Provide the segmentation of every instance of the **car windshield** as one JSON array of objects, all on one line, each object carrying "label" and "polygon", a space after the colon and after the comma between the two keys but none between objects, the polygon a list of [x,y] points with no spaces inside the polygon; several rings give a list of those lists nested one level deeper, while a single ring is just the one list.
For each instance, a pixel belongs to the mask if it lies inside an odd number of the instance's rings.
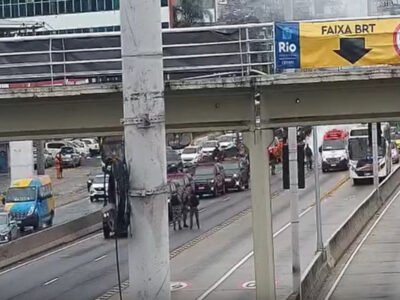
[{"label": "car windshield", "polygon": [[346,145],[345,146],[345,142],[342,140],[324,140],[322,145],[322,149],[326,151],[337,150],[344,150]]},{"label": "car windshield", "polygon": [[195,179],[206,179],[213,178],[214,176],[214,167],[212,166],[200,166],[202,167],[197,167],[195,171],[194,178]]},{"label": "car windshield", "polygon": [[72,147],[63,147],[61,150],[61,154],[72,154],[74,152]]},{"label": "car windshield", "polygon": [[[93,183],[101,184],[104,184],[104,176],[96,176],[95,178],[94,176]],[[106,180],[107,183],[108,180],[108,175],[105,180]]]},{"label": "car windshield", "polygon": [[35,201],[36,199],[36,188],[34,187],[28,187],[24,188],[9,188],[6,197],[6,202],[16,202]]},{"label": "car windshield", "polygon": [[234,140],[234,138],[230,136],[223,136],[219,138],[218,141],[221,142],[233,142]]},{"label": "car windshield", "polygon": [[172,151],[167,151],[167,161],[178,161],[179,159],[178,155],[175,151],[171,150]]},{"label": "car windshield", "polygon": [[223,165],[224,170],[226,174],[233,174],[237,172],[240,168],[238,162],[224,162]]},{"label": "car windshield", "polygon": [[[350,139],[349,142],[349,156],[351,160],[356,160],[367,159],[368,157],[372,157],[372,151],[371,147],[368,146],[368,138],[357,138],[355,139]],[[380,146],[378,149],[378,154],[381,158],[383,155],[384,149]]]},{"label": "car windshield", "polygon": [[209,142],[205,142],[203,145],[204,148],[215,148],[217,146],[217,142],[215,141],[207,141]]},{"label": "car windshield", "polygon": [[47,148],[52,149],[59,149],[64,146],[66,145],[62,143],[49,143],[48,145],[47,143]]},{"label": "car windshield", "polygon": [[196,148],[185,148],[182,153],[183,154],[195,154],[196,152]]},{"label": "car windshield", "polygon": [[8,223],[8,218],[6,214],[0,214],[0,225],[3,225]]}]

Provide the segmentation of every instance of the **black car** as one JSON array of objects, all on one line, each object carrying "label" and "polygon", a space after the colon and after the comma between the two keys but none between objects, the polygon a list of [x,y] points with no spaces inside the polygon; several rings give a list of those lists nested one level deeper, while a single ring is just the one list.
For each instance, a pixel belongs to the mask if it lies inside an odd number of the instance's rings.
[{"label": "black car", "polygon": [[217,164],[211,163],[201,163],[196,167],[193,179],[194,180],[195,190],[196,195],[200,196],[207,195],[212,195],[215,197],[221,194],[226,194],[225,179],[225,174],[223,168],[220,164],[216,163]]},{"label": "black car", "polygon": [[167,148],[166,155],[167,153],[167,173],[173,173],[183,171],[183,163],[179,155],[176,151],[171,149],[172,148]]},{"label": "black car", "polygon": [[247,163],[243,160],[239,159],[229,159],[231,160],[226,160],[222,162],[224,168],[225,176],[225,185],[227,189],[232,189],[242,191],[249,188],[249,167]]}]

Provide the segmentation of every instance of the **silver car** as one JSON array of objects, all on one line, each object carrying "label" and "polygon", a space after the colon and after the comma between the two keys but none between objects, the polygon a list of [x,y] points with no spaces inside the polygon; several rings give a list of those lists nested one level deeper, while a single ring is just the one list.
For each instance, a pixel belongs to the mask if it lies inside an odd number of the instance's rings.
[{"label": "silver car", "polygon": [[17,238],[18,234],[18,227],[16,221],[12,219],[10,213],[6,212],[0,212],[0,243],[6,243],[12,240]]}]

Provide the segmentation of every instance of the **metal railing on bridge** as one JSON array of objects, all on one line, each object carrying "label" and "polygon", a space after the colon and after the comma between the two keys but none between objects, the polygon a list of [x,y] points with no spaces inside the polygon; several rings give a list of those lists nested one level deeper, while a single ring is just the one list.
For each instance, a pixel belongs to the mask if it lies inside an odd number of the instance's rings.
[{"label": "metal railing on bridge", "polygon": [[[121,81],[122,76],[121,49],[120,32],[110,32],[108,33],[92,33],[4,38],[0,39],[0,87],[23,87],[43,85],[58,85],[97,82],[112,81]],[[271,22],[264,24],[253,24],[171,29],[163,30],[163,55],[165,80],[172,80],[201,78],[217,76],[250,76],[256,74],[268,74],[274,72],[274,26]]]}]

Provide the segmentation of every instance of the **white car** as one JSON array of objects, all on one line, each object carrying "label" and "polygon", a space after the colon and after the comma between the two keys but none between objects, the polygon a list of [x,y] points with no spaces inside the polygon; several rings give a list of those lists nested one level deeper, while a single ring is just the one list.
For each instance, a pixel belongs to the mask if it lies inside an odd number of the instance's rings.
[{"label": "white car", "polygon": [[236,137],[237,136],[230,134],[226,134],[228,135],[223,135],[218,138],[218,141],[221,148],[221,150],[228,148],[235,145]]},{"label": "white car", "polygon": [[90,152],[90,150],[89,146],[85,143],[79,140],[74,140],[71,142],[80,154],[84,157],[89,156]]},{"label": "white car", "polygon": [[[109,176],[104,177],[104,174],[99,174],[101,175],[96,175],[93,179],[89,179],[88,183],[88,187],[90,196],[90,201],[92,202],[97,201],[101,199],[104,200],[104,196],[108,197],[108,184]],[[105,191],[104,189],[105,186]]]},{"label": "white car", "polygon": [[219,149],[220,146],[217,140],[210,140],[203,143],[201,153],[205,156],[211,156],[216,147],[218,147]]},{"label": "white car", "polygon": [[50,141],[45,144],[45,150],[49,153],[54,157],[56,156],[56,154],[60,152],[62,147],[68,146],[67,145],[67,143],[63,141]]},{"label": "white car", "polygon": [[183,151],[181,155],[181,158],[183,162],[184,167],[191,166],[192,166],[197,163],[199,159],[201,156],[201,147],[199,146],[187,146]]},{"label": "white car", "polygon": [[90,155],[92,155],[92,156],[100,154],[100,149],[99,144],[96,139],[92,138],[85,138],[80,140],[85,143],[89,148]]}]

